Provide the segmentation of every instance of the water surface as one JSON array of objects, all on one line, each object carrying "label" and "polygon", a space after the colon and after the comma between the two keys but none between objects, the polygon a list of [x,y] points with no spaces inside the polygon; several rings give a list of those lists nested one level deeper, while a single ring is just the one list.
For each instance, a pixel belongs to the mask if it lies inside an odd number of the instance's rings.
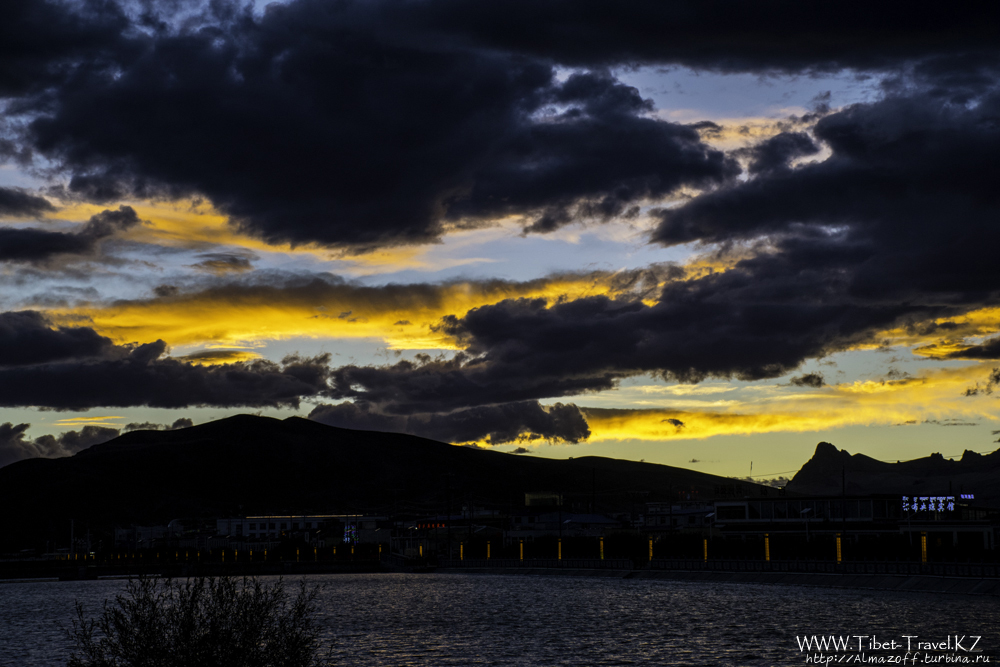
[{"label": "water surface", "polygon": [[[945,641],[948,635],[983,635],[978,648],[986,648],[986,654],[968,654],[973,660],[991,658],[1000,648],[1000,599],[987,597],[757,585],[550,576],[363,574],[308,576],[306,582],[320,588],[321,621],[338,665],[376,666],[496,665],[533,667],[546,665],[804,665],[810,652],[799,652],[796,637],[819,635],[875,635],[881,641],[915,634],[915,641]],[[64,665],[72,646],[66,631],[73,617],[76,599],[96,616],[103,601],[124,590],[124,580],[79,582],[29,582],[0,584],[0,665],[32,666]],[[901,655],[907,651],[858,651],[855,638],[850,651],[835,653],[835,664],[860,664],[863,657]]]}]

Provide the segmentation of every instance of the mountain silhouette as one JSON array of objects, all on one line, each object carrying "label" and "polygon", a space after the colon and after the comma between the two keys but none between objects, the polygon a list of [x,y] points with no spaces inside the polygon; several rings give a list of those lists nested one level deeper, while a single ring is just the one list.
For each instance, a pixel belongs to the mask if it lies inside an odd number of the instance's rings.
[{"label": "mountain silhouette", "polygon": [[562,493],[569,504],[601,511],[641,508],[643,502],[681,498],[710,498],[724,485],[728,493],[760,495],[757,485],[670,466],[590,456],[560,460],[455,446],[409,435],[335,428],[295,416],[284,420],[242,415],[172,431],[133,431],[67,458],[22,460],[0,469],[0,502],[5,509],[0,530],[0,550],[44,546],[44,542],[65,541],[71,518],[78,530],[107,531],[112,525],[160,525],[176,518],[237,516],[264,513],[346,513],[427,515],[445,513],[449,506],[453,514],[470,499],[475,505],[503,509],[524,507],[524,492],[547,491]]},{"label": "mountain silhouette", "polygon": [[893,463],[880,461],[859,453],[853,455],[826,442],[820,442],[812,457],[791,480],[786,488],[790,492],[807,495],[839,495],[845,491],[848,495],[893,494],[912,496],[930,496],[974,494],[975,504],[1000,505],[1000,449],[985,456],[966,449],[960,460],[945,459],[939,452],[922,458]]}]

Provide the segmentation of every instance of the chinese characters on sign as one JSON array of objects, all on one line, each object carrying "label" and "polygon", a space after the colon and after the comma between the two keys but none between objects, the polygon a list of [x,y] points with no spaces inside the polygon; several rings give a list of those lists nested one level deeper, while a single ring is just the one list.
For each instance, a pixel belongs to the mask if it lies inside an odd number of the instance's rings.
[{"label": "chinese characters on sign", "polygon": [[955,508],[955,496],[934,496],[916,497],[902,496],[902,507],[903,511],[953,511]]}]

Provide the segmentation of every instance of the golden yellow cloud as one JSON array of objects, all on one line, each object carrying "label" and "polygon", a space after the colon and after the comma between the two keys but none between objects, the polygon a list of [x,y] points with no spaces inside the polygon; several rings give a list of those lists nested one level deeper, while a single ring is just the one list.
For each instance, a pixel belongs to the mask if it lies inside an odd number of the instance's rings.
[{"label": "golden yellow cloud", "polygon": [[781,431],[808,431],[829,428],[836,419],[830,414],[791,413],[787,414],[756,414],[685,411],[678,410],[583,408],[584,413],[591,430],[590,442],[610,440],[637,440],[666,441],[676,439],[701,439],[719,435],[762,433]]},{"label": "golden yellow cloud", "polygon": [[698,439],[722,435],[815,431],[854,425],[886,425],[916,423],[928,420],[998,421],[995,398],[983,396],[965,396],[965,390],[989,375],[989,365],[973,364],[964,367],[929,370],[917,376],[885,381],[860,381],[801,391],[789,387],[758,400],[730,401],[721,409],[677,410],[669,398],[664,399],[664,407],[643,409],[583,408],[592,433],[590,440],[647,440]]},{"label": "golden yellow cloud", "polygon": [[260,354],[246,350],[220,349],[210,349],[212,348],[190,353],[178,358],[183,361],[198,365],[211,365],[226,364],[249,361],[261,358]]},{"label": "golden yellow cloud", "polygon": [[[556,277],[522,283],[497,281],[430,285],[391,286],[376,294],[377,288],[334,287],[324,290],[249,288],[227,292],[218,290],[149,301],[132,301],[52,313],[58,322],[65,324],[85,322],[119,342],[147,342],[161,337],[173,346],[247,346],[263,341],[296,337],[381,339],[392,349],[455,349],[455,343],[434,328],[446,314],[460,317],[473,308],[511,298],[573,299],[588,295],[621,293],[614,272]],[[237,246],[265,253],[304,254],[359,275],[406,269],[428,270],[492,260],[488,258],[447,256],[440,245],[389,248],[359,255],[315,246],[270,245],[239,231],[226,216],[207,203],[182,200],[170,202],[127,201],[147,223],[123,232],[128,239],[176,247]],[[1000,332],[1000,308],[982,308],[960,316],[938,319],[879,332],[872,342],[855,345],[852,350],[871,349],[885,344],[910,348],[916,356],[941,360]],[[693,256],[684,264],[685,280],[731,270],[739,261],[769,249],[757,243]],[[751,141],[767,137],[785,127],[773,119],[720,120],[725,136]],[[504,227],[452,231],[447,244],[450,248],[473,248],[512,232]],[[107,207],[83,203],[65,202],[61,209],[48,217],[82,223]],[[652,306],[666,278],[646,287],[643,303]]]},{"label": "golden yellow cloud", "polygon": [[[171,247],[186,248],[200,248],[206,245],[233,245],[268,252],[305,253],[321,259],[329,259],[331,251],[317,246],[303,245],[293,247],[288,244],[269,244],[242,232],[236,227],[229,224],[229,218],[207,203],[187,200],[166,202],[124,201],[119,204],[131,206],[146,224],[137,226],[123,233],[123,237],[129,240]],[[47,218],[83,222],[108,207],[82,202],[65,202],[57,211],[49,214]]]},{"label": "golden yellow cloud", "polygon": [[[497,237],[513,235],[511,229],[495,228],[449,231],[447,250],[443,249],[444,244],[379,248],[369,252],[330,248],[315,244],[268,243],[244,232],[229,222],[229,217],[205,201],[177,200],[173,201],[124,201],[120,204],[131,206],[145,223],[122,233],[122,237],[132,241],[174,248],[202,250],[209,246],[234,246],[253,250],[261,254],[272,253],[309,256],[319,262],[332,262],[338,272],[359,276],[407,270],[437,271],[457,266],[498,261],[487,257],[452,257],[456,251],[484,244]],[[78,202],[64,202],[58,211],[47,214],[49,219],[62,220],[84,224],[92,216],[105,210],[107,206]]]},{"label": "golden yellow cloud", "polygon": [[111,304],[50,311],[53,321],[62,325],[87,324],[119,343],[165,340],[171,346],[249,347],[255,342],[300,337],[325,338],[380,338],[392,349],[455,349],[455,342],[438,327],[443,317],[450,315],[461,317],[471,309],[512,298],[541,298],[551,303],[594,295],[636,294],[637,284],[609,271],[583,275],[571,274],[524,282],[490,281],[369,287],[319,280],[288,286],[244,285],[230,284],[198,292],[146,300],[119,301]]},{"label": "golden yellow cloud", "polygon": [[96,426],[107,426],[116,427],[121,426],[112,420],[121,420],[125,417],[117,416],[98,416],[94,417],[78,417],[62,419],[53,422],[54,426],[62,427],[77,426],[85,426],[89,425]]},{"label": "golden yellow cloud", "polygon": [[959,316],[944,318],[938,318],[909,327],[892,329],[880,334],[879,338],[892,345],[901,345],[911,347],[914,354],[933,359],[943,359],[954,353],[963,351],[982,342],[983,338],[1000,333],[1000,308],[986,307],[973,310]]}]

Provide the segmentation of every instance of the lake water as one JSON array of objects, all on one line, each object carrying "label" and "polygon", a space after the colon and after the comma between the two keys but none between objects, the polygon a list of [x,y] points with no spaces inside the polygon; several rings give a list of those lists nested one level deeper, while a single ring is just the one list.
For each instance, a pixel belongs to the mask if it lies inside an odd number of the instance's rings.
[{"label": "lake water", "polygon": [[[873,635],[880,641],[910,642],[918,664],[956,664],[934,656],[957,655],[982,663],[1000,661],[1000,598],[738,584],[721,584],[551,576],[366,574],[309,576],[306,581],[321,588],[322,624],[333,643],[336,665],[374,666],[501,665],[505,666],[702,665],[804,665],[817,651],[800,651],[796,637]],[[0,584],[0,665],[24,667],[64,665],[71,646],[66,633],[77,599],[96,616],[104,600],[123,590],[124,580],[79,582],[21,582]],[[906,648],[886,651],[870,650],[869,639],[852,639],[848,650],[822,653],[835,656],[832,664],[870,664],[873,657],[902,660]],[[966,636],[961,645],[971,647],[973,634],[982,636],[973,653],[950,650],[917,652],[916,641],[946,642],[951,635]]]}]

